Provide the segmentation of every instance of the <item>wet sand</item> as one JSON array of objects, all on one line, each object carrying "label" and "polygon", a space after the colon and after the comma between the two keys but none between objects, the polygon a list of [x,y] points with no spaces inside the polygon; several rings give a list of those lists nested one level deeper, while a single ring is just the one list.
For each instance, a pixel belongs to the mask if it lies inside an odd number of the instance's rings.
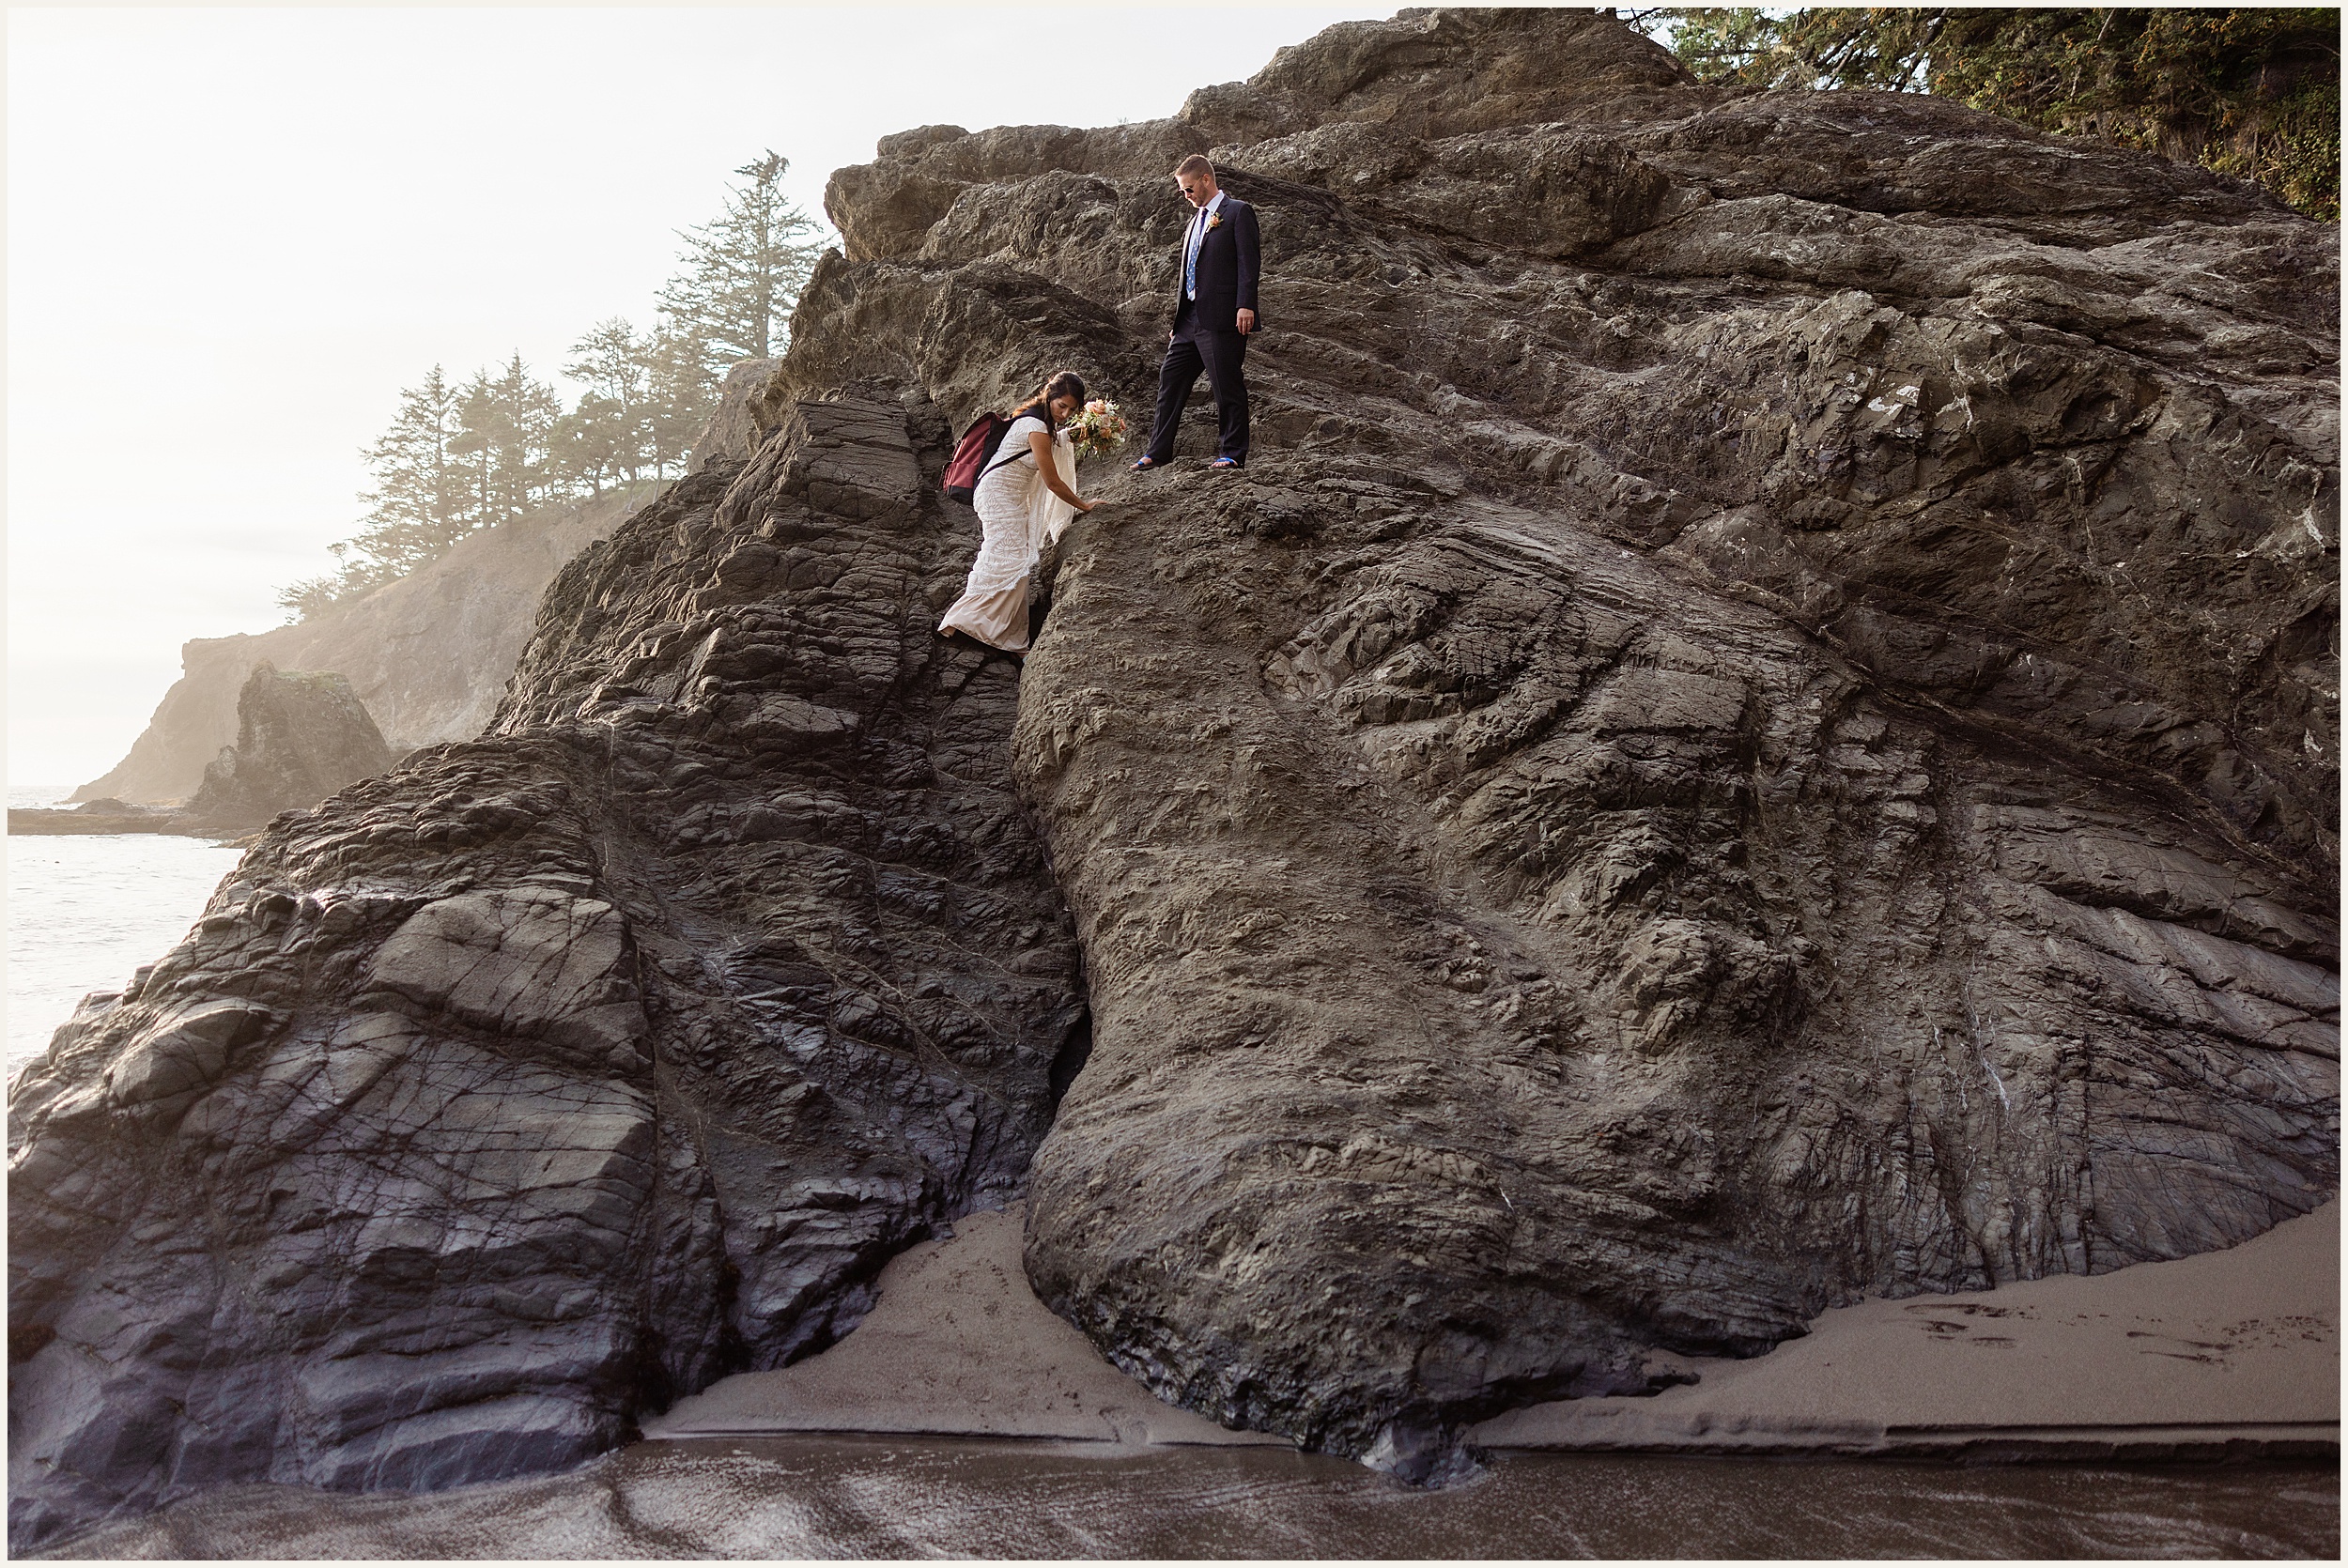
[{"label": "wet sand", "polygon": [[1808,1334],[1753,1360],[1684,1360],[1702,1381],[1643,1399],[1595,1399],[1537,1406],[1485,1422],[1472,1436],[1489,1447],[1697,1453],[1832,1453],[1992,1459],[2062,1458],[2184,1459],[2339,1454],[2340,1206],[2337,1201],[2231,1250],[2088,1278],[2063,1277],[2015,1284],[1993,1291],[1866,1301],[1823,1314]]},{"label": "wet sand", "polygon": [[286,1487],[239,1487],[85,1536],[62,1554],[88,1558],[820,1558],[981,1557],[1134,1558],[2124,1557],[2335,1558],[2340,1537],[2337,1466],[2262,1464],[2211,1467],[1957,1466],[1903,1463],[1528,1453],[1501,1461],[1484,1480],[1443,1492],[1420,1492],[1353,1464],[1281,1450],[822,1437],[640,1443],[571,1474],[414,1498],[332,1496]]},{"label": "wet sand", "polygon": [[663,1439],[792,1433],[843,1432],[1060,1439],[1131,1445],[1291,1445],[1280,1437],[1225,1429],[1205,1418],[1161,1403],[1145,1387],[1108,1362],[1079,1331],[1046,1310],[1028,1288],[1021,1260],[1021,1209],[966,1216],[950,1240],[924,1243],[893,1259],[879,1278],[879,1302],[851,1334],[828,1350],[786,1368],[729,1377],[644,1424],[645,1437]]}]

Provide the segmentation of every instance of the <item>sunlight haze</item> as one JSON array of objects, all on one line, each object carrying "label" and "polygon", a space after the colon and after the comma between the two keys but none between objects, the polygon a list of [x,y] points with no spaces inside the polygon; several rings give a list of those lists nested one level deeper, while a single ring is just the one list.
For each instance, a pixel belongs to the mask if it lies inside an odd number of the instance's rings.
[{"label": "sunlight haze", "polygon": [[770,147],[790,159],[789,195],[818,218],[828,171],[871,158],[877,136],[927,123],[1104,125],[1171,115],[1193,87],[1248,77],[1278,49],[1344,18],[1391,16],[1394,6],[1250,8],[11,9],[8,31],[9,779],[78,784],[118,761],[176,675],[184,639],[270,629],[280,586],[331,568],[325,546],[354,532],[368,477],[360,453],[392,418],[400,392],[439,363],[456,377],[519,351],[538,377],[556,381],[574,340],[614,315],[651,327],[656,292],[676,269],[677,231],[715,217],[735,168]]}]

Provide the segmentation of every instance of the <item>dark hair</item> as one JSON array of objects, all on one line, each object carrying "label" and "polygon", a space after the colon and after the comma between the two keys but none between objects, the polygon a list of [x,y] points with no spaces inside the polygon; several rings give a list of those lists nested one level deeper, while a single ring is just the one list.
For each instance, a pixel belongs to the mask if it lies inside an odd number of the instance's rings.
[{"label": "dark hair", "polygon": [[1087,396],[1087,387],[1080,376],[1071,370],[1062,370],[1052,375],[1044,381],[1037,392],[1014,409],[1011,417],[1014,421],[1023,416],[1040,413],[1047,424],[1051,423],[1049,405],[1060,396],[1073,396],[1081,407]]}]

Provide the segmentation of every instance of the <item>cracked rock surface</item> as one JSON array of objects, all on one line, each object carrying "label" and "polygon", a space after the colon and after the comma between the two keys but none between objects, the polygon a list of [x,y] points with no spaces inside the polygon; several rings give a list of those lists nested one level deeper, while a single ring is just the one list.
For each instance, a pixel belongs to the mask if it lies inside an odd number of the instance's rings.
[{"label": "cracked rock surface", "polygon": [[[1757,1353],[1831,1302],[2124,1266],[2229,1245],[2322,1201],[2337,1187],[2337,234],[2196,169],[2035,132],[1923,98],[1706,89],[1618,23],[1582,12],[1442,12],[1340,26],[1151,126],[909,131],[830,188],[848,254],[818,273],[779,389],[887,365],[958,414],[1064,361],[1146,411],[1182,216],[1165,170],[1204,149],[1262,217],[1264,331],[1249,355],[1259,446],[1244,475],[1100,473],[1109,504],[1069,533],[1022,696],[1017,759],[1086,947],[1096,1045],[1034,1167],[1027,1263],[1043,1296],[1170,1400],[1426,1478],[1452,1470],[1460,1423],[1527,1399],[1655,1387],[1646,1351]],[[970,347],[1017,343],[1016,371]]]},{"label": "cracked rock surface", "polygon": [[798,409],[752,462],[716,460],[559,576],[493,736],[421,752],[397,771],[275,822],[185,941],[118,994],[89,999],[11,1094],[10,1539],[19,1548],[221,1482],[268,1480],[347,1488],[438,1486],[563,1466],[622,1441],[637,1419],[731,1371],[780,1365],[850,1330],[888,1258],[956,1215],[1013,1196],[1087,1036],[1073,932],[1009,774],[1016,672],[936,644],[928,600],[966,567],[968,512],[932,504],[943,423],[924,401],[888,392]]},{"label": "cracked rock surface", "polygon": [[[721,453],[556,580],[495,729],[275,824],[180,949],[78,1016],[12,1097],[11,1477],[20,1543],[226,1478],[428,1486],[565,1462],[727,1369],[774,1365],[848,1329],[882,1260],[932,1226],[1027,1187],[1027,1269],[1043,1299],[1171,1402],[1428,1480],[1457,1473],[1467,1422],[1537,1399],[1651,1390],[1674,1376],[1650,1352],[1762,1353],[1830,1303],[2118,1267],[2219,1248],[2317,1206],[2338,1189],[2337,234],[2209,175],[1908,97],[1707,89],[1611,17],[1522,10],[1420,12],[1334,28],[1159,123],[904,131],[828,192],[847,249],[818,267],[771,379],[739,386]],[[1262,216],[1265,267],[1249,468],[1207,476],[1204,399],[1170,472],[1100,470],[1046,574],[1052,607],[1024,672],[930,638],[977,546],[975,520],[935,498],[949,431],[1066,363],[1146,419],[1184,213],[1166,171],[1203,150]]]}]

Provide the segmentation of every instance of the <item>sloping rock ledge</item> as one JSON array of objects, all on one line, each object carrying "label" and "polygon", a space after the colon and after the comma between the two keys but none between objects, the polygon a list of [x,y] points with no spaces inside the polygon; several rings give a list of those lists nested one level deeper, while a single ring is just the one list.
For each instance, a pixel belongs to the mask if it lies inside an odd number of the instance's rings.
[{"label": "sloping rock ledge", "polygon": [[[11,1097],[11,1539],[27,1543],[229,1479],[422,1487],[571,1463],[724,1373],[785,1365],[851,1329],[886,1261],[944,1221],[1026,1193],[1025,1269],[1042,1299],[1166,1401],[1425,1481],[1460,1473],[1465,1432],[1511,1407],[1674,1388],[1691,1356],[1753,1356],[1834,1304],[2109,1270],[2239,1244],[2338,1191],[2337,234],[2197,169],[2036,133],[1923,98],[1707,89],[1621,23],[1586,11],[1443,11],[1339,26],[1147,126],[908,131],[830,190],[846,251],[817,269],[776,376],[744,402],[740,454],[709,463],[558,576],[494,727],[272,826],[187,941],[131,992],[92,1001]],[[1244,476],[1107,471],[1049,574],[1050,617],[1023,672],[931,638],[977,543],[973,518],[935,491],[950,429],[1064,362],[1146,407],[1182,219],[1165,171],[1207,148],[1265,223],[1256,450]]]}]

